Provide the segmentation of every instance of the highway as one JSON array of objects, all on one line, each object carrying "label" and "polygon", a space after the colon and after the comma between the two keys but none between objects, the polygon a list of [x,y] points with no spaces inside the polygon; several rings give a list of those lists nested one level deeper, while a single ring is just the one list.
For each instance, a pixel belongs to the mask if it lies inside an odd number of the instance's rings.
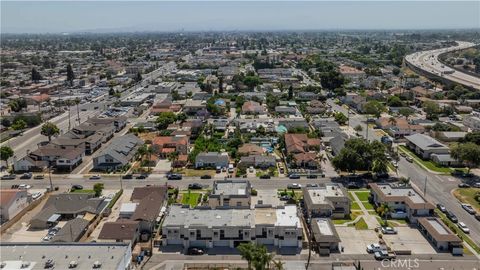
[{"label": "highway", "polygon": [[455,70],[441,63],[438,59],[439,55],[444,53],[449,52],[460,50],[472,47],[476,45],[476,44],[470,42],[456,41],[459,44],[456,46],[446,48],[417,52],[406,56],[405,59],[408,63],[428,73],[438,76],[455,83],[461,84],[468,87],[478,90],[480,90],[480,79],[474,76],[464,73]]}]

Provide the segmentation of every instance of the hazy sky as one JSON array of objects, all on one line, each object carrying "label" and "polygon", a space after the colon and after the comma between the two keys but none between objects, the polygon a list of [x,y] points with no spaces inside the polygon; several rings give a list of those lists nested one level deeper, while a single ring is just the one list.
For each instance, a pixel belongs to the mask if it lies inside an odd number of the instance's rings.
[{"label": "hazy sky", "polygon": [[372,29],[425,29],[480,28],[480,1],[344,1],[310,1],[306,2],[280,1],[255,2],[251,1],[196,1],[192,2],[186,1],[106,1],[102,2],[86,1],[5,1],[1,0],[1,33],[26,33],[97,31],[177,31],[183,29],[187,31],[230,30],[311,30]]}]

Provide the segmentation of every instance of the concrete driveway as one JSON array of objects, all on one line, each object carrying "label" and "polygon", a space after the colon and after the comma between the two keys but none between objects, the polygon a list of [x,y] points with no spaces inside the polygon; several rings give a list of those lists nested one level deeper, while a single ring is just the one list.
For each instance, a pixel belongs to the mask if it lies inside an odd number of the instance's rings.
[{"label": "concrete driveway", "polygon": [[387,244],[389,246],[395,251],[411,251],[412,254],[435,254],[437,253],[430,243],[428,241],[420,232],[418,229],[410,227],[398,227],[394,228],[399,232],[393,235],[383,235],[383,238]]},{"label": "concrete driveway", "polygon": [[366,250],[367,245],[374,243],[378,243],[379,239],[376,233],[372,230],[356,230],[355,227],[344,227],[336,226],[336,229],[341,240],[340,246],[344,248],[343,254],[368,254]]}]

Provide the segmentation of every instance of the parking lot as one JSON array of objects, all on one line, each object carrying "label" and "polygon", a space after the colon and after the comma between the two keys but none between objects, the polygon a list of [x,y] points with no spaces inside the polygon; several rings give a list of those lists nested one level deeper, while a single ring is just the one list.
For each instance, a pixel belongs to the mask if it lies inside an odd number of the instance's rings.
[{"label": "parking lot", "polygon": [[384,234],[383,238],[388,246],[394,251],[411,251],[412,254],[436,254],[435,249],[421,233],[418,229],[409,227],[397,227],[395,228],[398,232],[397,234],[385,235]]},{"label": "parking lot", "polygon": [[378,243],[379,239],[377,235],[374,230],[356,230],[355,227],[336,226],[336,229],[341,240],[340,246],[344,249],[342,253],[345,254],[367,254],[366,247],[373,243]]}]

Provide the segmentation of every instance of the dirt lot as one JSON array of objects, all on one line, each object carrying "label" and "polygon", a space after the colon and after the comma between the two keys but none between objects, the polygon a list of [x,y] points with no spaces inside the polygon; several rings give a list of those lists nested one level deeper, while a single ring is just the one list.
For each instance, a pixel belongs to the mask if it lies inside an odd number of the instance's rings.
[{"label": "dirt lot", "polygon": [[405,227],[397,227],[398,234],[392,235],[384,235],[383,237],[387,244],[389,246],[395,251],[410,250],[412,254],[436,254],[435,250],[425,237],[423,236],[419,230],[415,228]]},{"label": "dirt lot", "polygon": [[347,227],[335,226],[341,240],[340,246],[344,248],[343,254],[367,254],[366,247],[370,244],[374,243],[378,243],[379,239],[376,233],[372,230],[357,230],[353,227]]}]

